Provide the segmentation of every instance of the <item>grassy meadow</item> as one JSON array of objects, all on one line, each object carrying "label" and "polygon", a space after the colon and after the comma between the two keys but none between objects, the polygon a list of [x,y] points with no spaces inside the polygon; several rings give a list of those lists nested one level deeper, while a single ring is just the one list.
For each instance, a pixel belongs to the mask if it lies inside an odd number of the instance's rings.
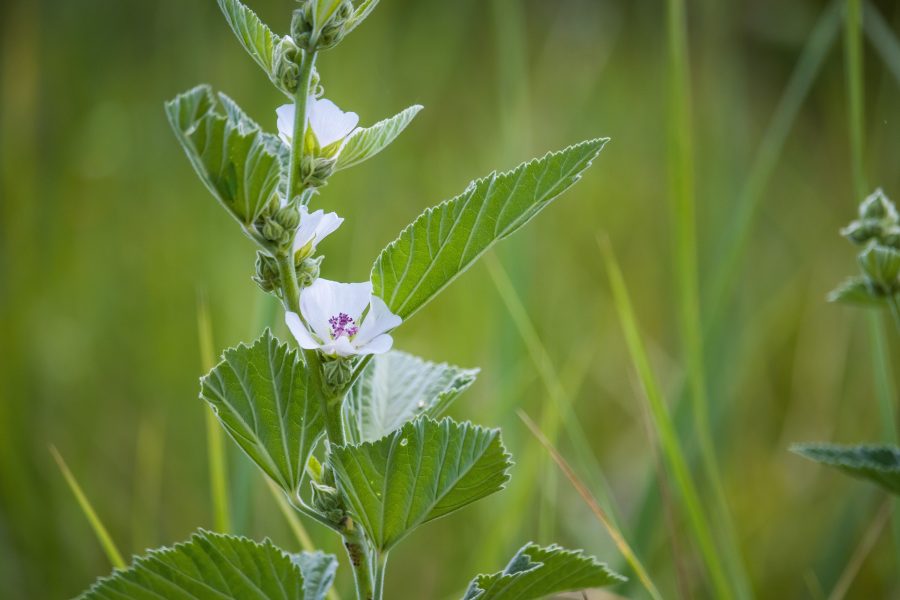
[{"label": "grassy meadow", "polygon": [[[324,277],[363,281],[377,252],[422,210],[462,191],[470,180],[589,137],[612,138],[584,179],[518,235],[502,245],[397,333],[394,346],[432,360],[482,368],[478,382],[450,409],[453,417],[499,427],[516,462],[509,489],[418,531],[392,554],[386,596],[430,600],[458,599],[474,573],[497,571],[526,540],[583,548],[632,580],[609,591],[628,599],[650,597],[608,533],[524,423],[523,412],[542,430],[625,537],[665,599],[717,597],[717,576],[741,598],[887,598],[900,596],[900,515],[885,492],[793,455],[786,448],[795,441],[896,441],[900,338],[885,314],[825,302],[826,292],[857,270],[854,248],[838,235],[865,194],[879,186],[900,202],[900,7],[889,1],[663,0],[383,0],[371,18],[318,63],[328,97],[369,124],[418,102],[426,109],[390,148],[361,167],[336,175],[314,202],[347,218],[325,243]],[[281,97],[239,46],[213,1],[14,0],[0,5],[0,589],[9,600],[73,597],[112,566],[54,459],[55,446],[123,556],[184,539],[197,527],[221,528],[299,551],[304,534],[317,546],[340,555],[339,596],[351,598],[350,574],[337,537],[310,521],[300,533],[285,517],[265,480],[227,439],[228,515],[214,514],[207,456],[205,405],[198,398],[198,379],[223,348],[254,339],[267,325],[287,340],[275,301],[251,283],[255,251],[194,175],[164,117],[162,102],[202,81],[226,93],[272,131]],[[287,31],[293,1],[246,0],[275,30]],[[684,496],[674,445],[697,496]]]}]

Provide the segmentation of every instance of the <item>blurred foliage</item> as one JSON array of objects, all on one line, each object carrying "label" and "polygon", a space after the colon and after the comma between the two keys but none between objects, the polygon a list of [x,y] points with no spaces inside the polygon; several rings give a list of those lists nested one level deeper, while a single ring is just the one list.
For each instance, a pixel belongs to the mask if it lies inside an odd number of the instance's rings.
[{"label": "blurred foliage", "polygon": [[[256,336],[275,313],[251,280],[254,252],[195,177],[166,124],[161,102],[203,80],[224,91],[272,130],[281,98],[239,46],[212,0],[185,2],[17,0],[0,4],[0,573],[5,599],[70,597],[111,568],[47,450],[55,444],[124,554],[187,538],[194,528],[213,525],[198,378],[202,374],[196,322],[198,289],[208,295],[217,350]],[[671,402],[684,382],[675,313],[665,160],[665,24],[661,3],[596,0],[384,0],[368,22],[319,63],[328,96],[370,124],[416,102],[427,108],[397,142],[380,157],[334,178],[318,201],[348,219],[324,245],[323,273],[332,279],[363,280],[376,253],[425,207],[459,193],[470,179],[591,136],[613,138],[583,182],[497,253],[531,320],[592,447],[593,463],[561,435],[560,450],[602,467],[626,536],[633,541],[646,481],[657,486],[657,462],[596,244],[597,233],[607,232],[622,264],[657,374]],[[769,597],[817,597],[831,590],[874,517],[881,495],[786,452],[793,440],[882,440],[863,311],[825,303],[825,293],[855,265],[838,233],[860,200],[852,192],[843,61],[838,35],[793,123],[750,226],[748,245],[731,274],[720,326],[707,339],[708,386],[725,487],[754,587]],[[430,359],[483,368],[479,381],[454,405],[453,415],[501,428],[517,464],[509,490],[430,526],[393,551],[386,594],[402,598],[458,598],[472,574],[496,570],[527,540],[581,547],[621,568],[615,546],[566,482],[549,485],[542,471],[555,469],[511,409],[540,414],[550,395],[487,269],[480,265],[398,333],[396,346]],[[688,2],[697,165],[701,290],[707,299],[752,162],[800,54],[826,4],[817,0]],[[866,41],[867,179],[900,196],[900,82]],[[234,532],[300,549],[260,476],[230,448]],[[651,535],[634,547],[667,597],[698,587],[698,564],[682,523],[658,514]],[[858,598],[898,594],[891,536],[883,533],[849,591]],[[250,4],[274,29],[287,30],[291,1],[251,0]],[[891,32],[900,29],[900,11],[891,1],[876,3]],[[339,551],[332,535],[309,523],[310,534],[325,550]],[[342,566],[337,579],[346,597],[349,573]],[[635,597],[644,592],[635,586],[618,590]],[[682,442],[694,445],[688,426]],[[581,471],[588,482],[602,475]]]}]

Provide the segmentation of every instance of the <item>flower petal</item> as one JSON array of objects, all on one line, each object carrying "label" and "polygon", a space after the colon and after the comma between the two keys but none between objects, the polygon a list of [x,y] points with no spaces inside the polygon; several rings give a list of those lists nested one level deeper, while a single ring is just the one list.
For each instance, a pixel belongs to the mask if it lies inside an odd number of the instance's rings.
[{"label": "flower petal", "polygon": [[310,214],[306,206],[300,206],[300,213],[301,217],[297,231],[294,238],[293,251],[295,253],[311,243],[313,251],[318,243],[328,235],[336,230],[342,223],[344,219],[333,212],[325,214],[322,208]]},{"label": "flower petal", "polygon": [[293,134],[293,128],[295,112],[295,106],[292,104],[286,104],[276,108],[277,122],[277,127],[279,135],[286,144],[290,145]]},{"label": "flower petal", "polygon": [[320,147],[324,148],[344,138],[355,129],[359,121],[358,114],[351,112],[342,112],[332,101],[325,99],[317,99],[311,96],[309,100],[308,119]]},{"label": "flower petal", "polygon": [[341,283],[319,278],[313,284],[302,291],[300,301],[302,314],[311,327],[323,340],[331,339],[331,327],[328,320],[342,312],[353,318],[356,323],[360,323],[360,318],[368,303],[371,295],[372,287],[371,282],[355,283]]},{"label": "flower petal", "polygon": [[315,349],[320,347],[320,343],[316,341],[308,331],[306,327],[302,322],[299,315],[293,312],[287,312],[285,316],[285,321],[291,333],[292,333],[300,347],[306,349]]},{"label": "flower petal", "polygon": [[359,327],[359,330],[355,339],[358,345],[364,345],[383,333],[395,328],[402,323],[402,319],[398,316],[392,313],[385,303],[380,297],[372,295],[369,300],[370,308],[369,312]]},{"label": "flower petal", "polygon": [[361,355],[374,354],[381,354],[389,351],[393,343],[393,339],[391,335],[387,334],[382,334],[377,336],[366,344],[357,347],[357,353]]}]

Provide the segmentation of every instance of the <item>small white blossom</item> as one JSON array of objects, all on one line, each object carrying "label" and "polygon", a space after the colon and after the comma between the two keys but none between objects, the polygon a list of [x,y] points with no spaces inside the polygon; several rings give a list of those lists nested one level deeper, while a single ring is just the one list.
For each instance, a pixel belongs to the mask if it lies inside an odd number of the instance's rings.
[{"label": "small white blossom", "polygon": [[291,311],[286,314],[286,323],[300,346],[305,349],[317,349],[325,354],[344,357],[356,355],[379,354],[389,351],[394,339],[387,333],[399,325],[403,319],[393,314],[382,299],[372,294],[371,282],[357,283],[340,283],[320,278],[301,292],[300,303],[301,316]]},{"label": "small white blossom", "polygon": [[[310,95],[307,105],[308,123],[320,147],[324,148],[346,139],[349,134],[356,129],[359,119],[358,114],[351,112],[343,112],[331,101],[323,98],[319,100]],[[281,138],[286,144],[290,144],[293,136],[293,129],[295,113],[295,105],[287,104],[276,108],[278,132]]]},{"label": "small white blossom", "polygon": [[312,254],[315,250],[318,243],[327,236],[335,231],[342,223],[344,219],[333,212],[327,213],[320,209],[310,213],[305,205],[299,207],[300,219],[298,228],[295,234],[293,245],[293,254],[305,250],[305,256]]}]

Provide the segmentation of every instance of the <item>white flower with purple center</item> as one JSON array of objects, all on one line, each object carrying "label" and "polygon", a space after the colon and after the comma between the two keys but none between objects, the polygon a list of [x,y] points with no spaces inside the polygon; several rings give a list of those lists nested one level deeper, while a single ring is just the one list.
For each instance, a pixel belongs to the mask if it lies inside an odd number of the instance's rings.
[{"label": "white flower with purple center", "polygon": [[[332,148],[330,153],[336,156],[343,145],[343,141],[356,129],[360,118],[356,113],[341,111],[332,101],[325,99],[320,99],[310,96],[308,100],[307,115],[309,128],[320,148],[325,149],[333,145],[340,143],[337,148]],[[290,145],[292,140],[295,114],[295,105],[287,104],[276,108],[278,133],[281,138],[286,144]]]},{"label": "white flower with purple center", "polygon": [[394,341],[388,332],[400,325],[403,319],[393,314],[382,299],[372,294],[371,282],[357,283],[340,283],[320,278],[301,292],[300,303],[301,315],[290,311],[286,315],[286,323],[300,346],[305,349],[317,349],[327,355],[344,357],[358,355],[379,354],[389,351]]},{"label": "white flower with purple center", "polygon": [[310,213],[306,206],[299,206],[300,220],[294,239],[293,248],[294,254],[302,251],[304,257],[312,255],[320,241],[333,232],[341,225],[344,219],[333,212],[327,213],[320,209]]}]

